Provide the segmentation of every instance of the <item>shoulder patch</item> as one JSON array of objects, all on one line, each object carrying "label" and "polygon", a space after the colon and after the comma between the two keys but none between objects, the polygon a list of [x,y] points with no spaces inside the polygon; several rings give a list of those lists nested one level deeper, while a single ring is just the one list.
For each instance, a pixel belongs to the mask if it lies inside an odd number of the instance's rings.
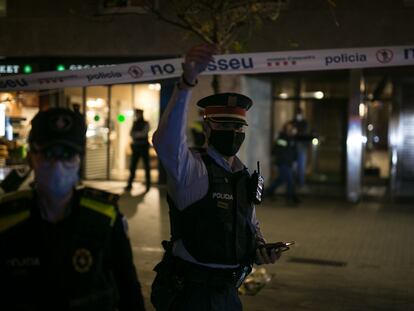
[{"label": "shoulder patch", "polygon": [[3,194],[5,195],[0,196],[0,205],[2,205],[9,202],[24,199],[29,199],[33,198],[33,191],[31,190],[25,190],[23,191],[19,191]]},{"label": "shoulder patch", "polygon": [[82,197],[86,197],[103,203],[107,203],[109,204],[116,205],[119,199],[119,195],[113,193],[98,189],[85,187],[82,191]]},{"label": "shoulder patch", "polygon": [[117,210],[115,205],[114,204],[104,203],[95,199],[84,196],[80,198],[80,205],[83,207],[103,215],[110,218],[110,225],[113,226],[115,222],[117,215]]}]

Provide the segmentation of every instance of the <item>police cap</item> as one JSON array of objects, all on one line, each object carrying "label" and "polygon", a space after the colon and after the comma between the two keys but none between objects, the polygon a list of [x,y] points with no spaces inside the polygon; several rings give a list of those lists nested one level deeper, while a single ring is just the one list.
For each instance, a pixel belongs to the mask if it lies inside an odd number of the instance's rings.
[{"label": "police cap", "polygon": [[70,147],[82,154],[84,151],[86,139],[86,127],[85,120],[82,114],[65,108],[52,108],[45,111],[41,111],[37,113],[31,122],[32,127],[29,136],[29,143],[31,148],[38,151],[44,150],[54,145],[62,145]]},{"label": "police cap", "polygon": [[246,116],[246,112],[252,105],[252,100],[248,97],[244,95],[236,93],[221,93],[206,97],[197,102],[197,106],[204,108],[204,118],[210,120],[214,122],[232,122],[241,123],[247,126]]}]

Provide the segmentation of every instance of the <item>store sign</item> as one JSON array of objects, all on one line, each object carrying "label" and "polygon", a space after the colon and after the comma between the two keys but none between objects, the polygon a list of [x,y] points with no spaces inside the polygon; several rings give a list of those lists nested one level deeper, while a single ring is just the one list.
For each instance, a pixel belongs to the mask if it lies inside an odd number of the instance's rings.
[{"label": "store sign", "polygon": [[[410,46],[395,46],[390,47],[355,48],[326,50],[292,51],[221,55],[215,55],[214,60],[208,64],[206,71],[202,72],[201,75],[222,74],[249,74],[266,73],[312,71],[397,66],[414,66],[414,48]],[[91,68],[79,70],[73,75],[74,71],[68,70],[29,74],[10,77],[0,77],[0,89],[11,90],[36,90],[69,87],[77,87],[123,83],[142,82],[179,77],[182,73],[182,58],[170,59],[113,65],[83,65]],[[2,70],[16,70],[7,66]],[[75,63],[68,68],[74,68]]]},{"label": "store sign", "polygon": [[18,65],[0,65],[0,74],[18,74],[19,72],[20,66]]}]

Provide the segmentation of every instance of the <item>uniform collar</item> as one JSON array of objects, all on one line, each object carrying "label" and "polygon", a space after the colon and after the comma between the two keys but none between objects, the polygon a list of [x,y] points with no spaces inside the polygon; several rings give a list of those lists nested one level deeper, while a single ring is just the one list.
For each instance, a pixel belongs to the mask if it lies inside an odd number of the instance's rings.
[{"label": "uniform collar", "polygon": [[245,166],[237,156],[235,156],[231,167],[229,164],[223,157],[220,153],[211,146],[208,146],[207,150],[207,154],[221,167],[225,169],[226,171],[234,173],[245,169]]},{"label": "uniform collar", "polygon": [[[75,189],[71,200],[70,205],[65,214],[65,216],[63,220],[54,225],[65,222],[66,219],[70,218],[76,208],[79,204],[80,199],[80,195],[82,191],[78,189]],[[48,223],[53,224],[43,217],[39,200],[38,199],[38,195],[39,195],[35,188],[34,190],[33,188],[33,201],[34,203],[32,209],[32,215],[36,218],[45,222]]]}]

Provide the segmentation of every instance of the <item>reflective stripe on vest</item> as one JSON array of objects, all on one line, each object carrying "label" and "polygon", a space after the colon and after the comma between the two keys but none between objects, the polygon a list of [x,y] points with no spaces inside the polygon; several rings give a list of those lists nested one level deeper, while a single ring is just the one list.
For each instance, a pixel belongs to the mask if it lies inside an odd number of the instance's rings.
[{"label": "reflective stripe on vest", "polygon": [[110,225],[113,226],[115,222],[117,214],[116,215],[116,210],[114,206],[110,204],[106,204],[98,201],[83,197],[82,197],[79,204],[94,211],[102,214],[110,218],[111,220]]},{"label": "reflective stripe on vest", "polygon": [[0,232],[3,232],[18,224],[22,222],[30,217],[30,211],[28,210],[24,210],[17,213],[6,216],[1,217],[0,220]]},{"label": "reflective stripe on vest", "polygon": [[288,146],[288,144],[287,140],[282,139],[278,139],[276,142],[276,144],[284,147]]}]

